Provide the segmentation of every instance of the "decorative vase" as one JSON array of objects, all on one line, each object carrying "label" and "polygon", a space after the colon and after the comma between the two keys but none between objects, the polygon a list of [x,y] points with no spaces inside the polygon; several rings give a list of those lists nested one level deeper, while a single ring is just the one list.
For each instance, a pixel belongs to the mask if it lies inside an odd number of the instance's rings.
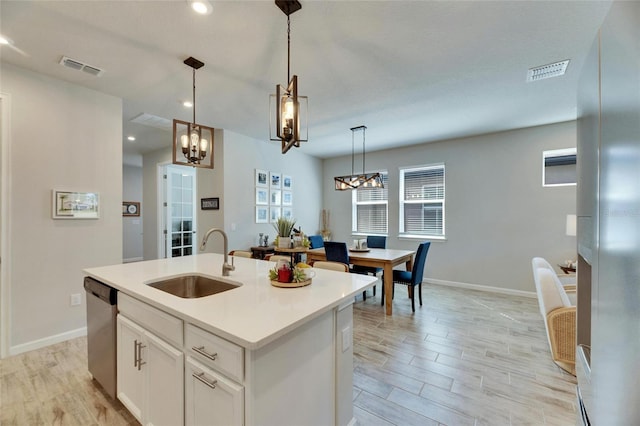
[{"label": "decorative vase", "polygon": [[280,236],[279,238],[278,236],[278,247],[281,248],[290,248],[291,241],[291,237],[284,237]]}]

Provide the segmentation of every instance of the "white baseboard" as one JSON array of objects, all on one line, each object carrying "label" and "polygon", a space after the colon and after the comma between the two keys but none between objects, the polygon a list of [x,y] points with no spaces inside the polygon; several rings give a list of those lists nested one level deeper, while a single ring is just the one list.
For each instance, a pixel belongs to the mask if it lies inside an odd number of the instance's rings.
[{"label": "white baseboard", "polygon": [[129,263],[142,261],[145,259],[142,257],[136,257],[132,258],[129,258],[123,259],[123,263]]},{"label": "white baseboard", "polygon": [[9,352],[10,356],[42,348],[51,345],[75,338],[87,335],[87,327],[83,327],[78,329],[66,332],[36,340],[18,345],[10,347]]},{"label": "white baseboard", "polygon": [[511,289],[489,286],[474,284],[450,281],[429,278],[423,280],[424,283],[431,284],[454,287],[463,288],[474,290],[496,293],[512,295],[533,298],[537,298],[537,294],[534,292]]}]

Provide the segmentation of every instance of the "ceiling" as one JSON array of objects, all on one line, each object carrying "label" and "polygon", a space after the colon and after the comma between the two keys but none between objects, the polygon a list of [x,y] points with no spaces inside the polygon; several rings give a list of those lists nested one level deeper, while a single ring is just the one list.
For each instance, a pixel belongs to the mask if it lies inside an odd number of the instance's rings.
[{"label": "ceiling", "polygon": [[[291,16],[291,73],[299,76],[299,93],[309,96],[309,141],[299,149],[310,155],[325,158],[351,153],[351,126],[366,125],[367,151],[571,120],[576,118],[576,88],[583,61],[609,8],[610,2],[576,1],[301,1],[302,9]],[[123,99],[123,143],[125,155],[168,146],[171,133],[128,121],[142,113],[169,119],[191,120],[192,112],[181,103],[192,98],[192,69],[182,63],[190,55],[206,64],[196,72],[196,122],[208,126],[227,129],[260,140],[269,141],[269,94],[287,80],[286,17],[271,1],[213,1],[213,13],[205,16],[193,13],[186,0],[162,1],[0,1],[0,34],[13,39],[14,45],[0,47],[0,60]],[[528,68],[566,59],[571,60],[565,76],[529,83],[525,82]],[[63,55],[105,70],[99,78],[58,65]],[[138,138],[133,144],[125,139],[130,134]]]}]

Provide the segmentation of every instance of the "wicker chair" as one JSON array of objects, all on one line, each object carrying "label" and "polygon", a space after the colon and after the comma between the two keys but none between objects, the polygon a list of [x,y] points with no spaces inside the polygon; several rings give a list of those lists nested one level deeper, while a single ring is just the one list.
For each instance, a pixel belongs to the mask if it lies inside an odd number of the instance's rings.
[{"label": "wicker chair", "polygon": [[543,267],[537,267],[535,263],[532,263],[534,279],[541,313],[543,318],[553,361],[560,367],[575,376],[576,323],[576,307],[571,302],[563,286],[553,270]]}]

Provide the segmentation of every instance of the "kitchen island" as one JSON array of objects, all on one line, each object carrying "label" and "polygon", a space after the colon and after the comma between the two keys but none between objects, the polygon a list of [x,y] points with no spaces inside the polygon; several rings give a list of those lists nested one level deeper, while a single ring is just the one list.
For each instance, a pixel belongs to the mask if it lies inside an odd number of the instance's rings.
[{"label": "kitchen island", "polygon": [[[118,290],[118,398],[142,423],[165,424],[311,425],[354,424],[352,402],[353,351],[352,346],[352,305],[354,296],[375,283],[374,277],[318,269],[311,285],[299,288],[285,289],[272,286],[267,273],[275,263],[245,258],[235,258],[235,270],[227,277],[221,277],[223,256],[215,254],[198,255],[86,269],[86,274]],[[152,282],[184,275],[200,275],[236,284],[237,288],[202,298],[188,299],[178,297],[149,286]]]}]

